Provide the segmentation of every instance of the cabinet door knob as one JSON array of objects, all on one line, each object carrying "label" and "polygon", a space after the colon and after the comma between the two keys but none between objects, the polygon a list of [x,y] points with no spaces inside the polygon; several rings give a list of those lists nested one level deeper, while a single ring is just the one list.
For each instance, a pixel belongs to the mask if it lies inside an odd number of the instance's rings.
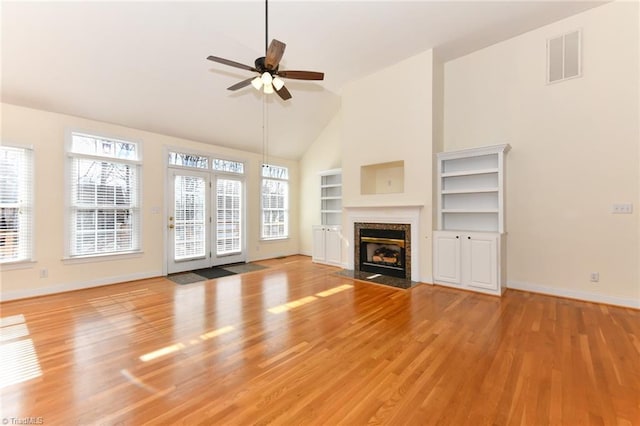
[{"label": "cabinet door knob", "polygon": [[459,239],[459,236],[456,236],[456,239]]},{"label": "cabinet door knob", "polygon": [[470,236],[467,237],[470,241],[471,237]]}]

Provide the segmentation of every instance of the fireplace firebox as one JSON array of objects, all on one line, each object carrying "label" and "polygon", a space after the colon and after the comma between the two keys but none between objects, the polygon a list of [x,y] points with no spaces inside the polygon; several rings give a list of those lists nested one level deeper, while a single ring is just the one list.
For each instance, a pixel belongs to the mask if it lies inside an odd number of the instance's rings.
[{"label": "fireplace firebox", "polygon": [[359,223],[355,223],[355,270],[406,279],[410,279],[410,224]]}]

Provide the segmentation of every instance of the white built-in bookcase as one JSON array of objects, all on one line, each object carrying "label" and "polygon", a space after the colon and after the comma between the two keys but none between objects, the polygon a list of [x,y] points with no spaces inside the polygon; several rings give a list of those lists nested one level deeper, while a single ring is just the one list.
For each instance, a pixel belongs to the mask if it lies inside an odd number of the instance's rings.
[{"label": "white built-in bookcase", "polygon": [[325,171],[320,174],[321,185],[320,183],[321,199],[321,225],[342,225],[342,176],[341,169],[334,169]]},{"label": "white built-in bookcase", "polygon": [[494,232],[503,233],[505,220],[504,209],[504,194],[505,188],[504,181],[505,165],[504,156],[511,147],[507,144],[498,145],[447,152],[437,153],[437,186],[438,202],[437,206],[438,230]]}]

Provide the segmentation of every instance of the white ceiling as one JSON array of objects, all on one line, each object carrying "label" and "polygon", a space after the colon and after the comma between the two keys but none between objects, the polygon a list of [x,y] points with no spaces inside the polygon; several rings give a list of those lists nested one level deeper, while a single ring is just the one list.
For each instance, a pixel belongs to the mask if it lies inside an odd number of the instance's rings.
[{"label": "white ceiling", "polygon": [[[1,7],[2,21],[2,101],[25,106],[84,117],[183,138],[255,152],[262,151],[262,96],[250,86],[237,92],[229,92],[225,88],[252,75],[248,72],[207,61],[207,55],[215,55],[252,65],[255,58],[264,54],[264,3],[251,1],[173,2],[3,2]],[[269,36],[288,44],[280,68],[325,71],[325,80],[321,82],[286,81],[293,99],[283,103],[275,94],[269,97],[269,154],[294,159],[299,158],[340,106],[340,91],[343,84],[434,47],[442,58],[451,59],[603,3],[578,1],[500,1],[496,2],[428,1],[273,1],[269,2]],[[420,69],[414,75],[398,76],[398,85],[410,91],[411,79],[419,77]]]}]

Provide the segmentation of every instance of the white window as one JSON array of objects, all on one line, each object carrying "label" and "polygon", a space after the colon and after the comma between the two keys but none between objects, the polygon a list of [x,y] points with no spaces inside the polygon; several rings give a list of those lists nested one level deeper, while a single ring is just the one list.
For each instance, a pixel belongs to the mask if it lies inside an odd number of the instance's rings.
[{"label": "white window", "polygon": [[262,210],[262,239],[283,239],[288,237],[288,228],[289,202],[288,197],[289,193],[288,168],[268,165],[262,165],[262,202],[261,206]]},{"label": "white window", "polygon": [[0,151],[0,263],[27,261],[32,260],[32,184],[33,178],[32,153],[30,149],[1,146]]},{"label": "white window", "polygon": [[236,161],[217,159],[214,158],[212,161],[213,170],[225,172],[229,173],[244,174],[244,163]]},{"label": "white window", "polygon": [[169,152],[169,164],[176,166],[190,167],[208,169],[208,158],[204,156],[197,155],[184,153],[174,152]]},{"label": "white window", "polygon": [[139,199],[140,155],[138,143],[110,139],[72,132],[69,155],[70,159],[70,172],[69,257],[109,254],[128,253],[140,250],[140,204]]}]

